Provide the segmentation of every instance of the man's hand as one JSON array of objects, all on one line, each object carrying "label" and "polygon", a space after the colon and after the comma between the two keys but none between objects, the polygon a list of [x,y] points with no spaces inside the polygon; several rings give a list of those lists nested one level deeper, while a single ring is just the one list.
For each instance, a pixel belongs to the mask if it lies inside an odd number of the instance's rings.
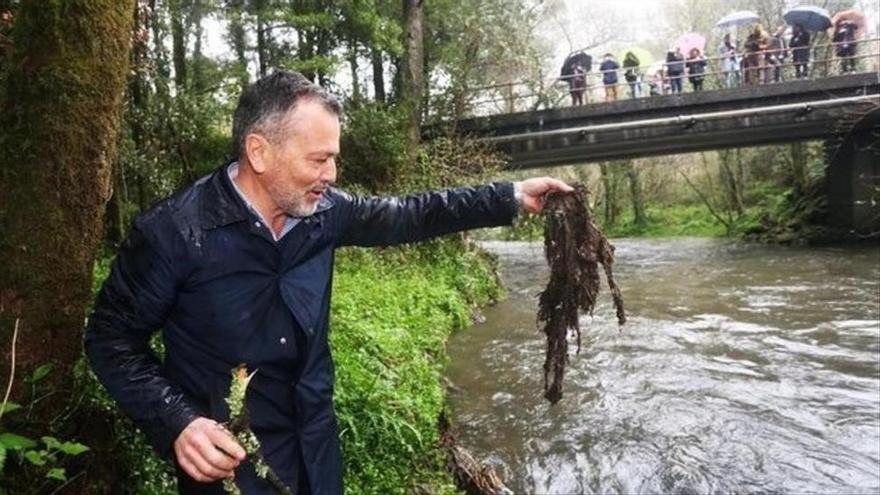
[{"label": "man's hand", "polygon": [[567,193],[573,191],[573,188],[561,181],[547,177],[529,179],[518,183],[518,188],[522,195],[522,206],[525,211],[534,214],[540,213],[543,209],[544,205],[544,198],[547,193],[554,191],[558,191]]},{"label": "man's hand", "polygon": [[232,477],[235,469],[246,457],[246,453],[228,430],[218,423],[205,417],[199,417],[193,421],[183,430],[174,443],[174,451],[178,462],[182,469],[193,479],[200,482],[211,482]]}]

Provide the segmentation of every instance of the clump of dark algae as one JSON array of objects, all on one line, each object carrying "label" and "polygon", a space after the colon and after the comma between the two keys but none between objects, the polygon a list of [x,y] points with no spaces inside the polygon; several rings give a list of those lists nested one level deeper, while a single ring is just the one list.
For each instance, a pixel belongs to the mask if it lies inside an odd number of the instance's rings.
[{"label": "clump of dark algae", "polygon": [[554,192],[547,195],[544,208],[545,222],[545,255],[551,271],[549,282],[539,299],[538,324],[544,323],[543,331],[547,338],[547,348],[544,366],[544,396],[553,405],[562,398],[562,382],[568,358],[568,331],[573,330],[576,334],[579,353],[581,342],[581,331],[579,323],[579,311],[592,315],[600,286],[599,263],[603,268],[613,298],[619,325],[624,324],[626,319],[621,293],[613,278],[612,269],[614,258],[614,248],[595,224],[587,199],[588,192],[583,184],[575,184],[573,193],[562,193]]}]

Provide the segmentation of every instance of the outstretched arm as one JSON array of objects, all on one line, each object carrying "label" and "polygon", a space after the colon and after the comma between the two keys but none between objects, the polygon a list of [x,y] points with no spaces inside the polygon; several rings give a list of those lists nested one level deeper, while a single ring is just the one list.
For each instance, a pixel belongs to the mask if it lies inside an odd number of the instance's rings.
[{"label": "outstretched arm", "polygon": [[339,208],[335,213],[339,235],[338,245],[355,245],[366,246],[389,245],[418,241],[445,234],[477,228],[509,225],[521,208],[530,213],[538,213],[543,209],[544,195],[552,191],[571,191],[570,187],[560,181],[549,178],[535,178],[516,183],[503,182],[474,187],[467,187],[433,191],[398,198],[359,198],[336,192],[333,198]]}]

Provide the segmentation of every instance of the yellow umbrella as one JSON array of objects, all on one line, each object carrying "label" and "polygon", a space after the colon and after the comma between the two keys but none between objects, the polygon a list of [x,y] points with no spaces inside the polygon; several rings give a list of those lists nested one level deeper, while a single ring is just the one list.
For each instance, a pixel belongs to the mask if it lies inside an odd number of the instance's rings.
[{"label": "yellow umbrella", "polygon": [[654,58],[647,50],[639,47],[632,47],[620,52],[617,59],[622,67],[627,53],[632,53],[639,60],[639,67],[643,69],[643,72],[653,62]]}]

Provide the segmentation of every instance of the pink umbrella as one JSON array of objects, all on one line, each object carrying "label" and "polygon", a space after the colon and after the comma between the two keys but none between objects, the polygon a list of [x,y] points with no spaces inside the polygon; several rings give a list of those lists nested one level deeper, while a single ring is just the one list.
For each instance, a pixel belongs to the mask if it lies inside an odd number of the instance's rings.
[{"label": "pink umbrella", "polygon": [[686,55],[690,53],[692,49],[697,48],[701,53],[704,52],[706,41],[705,37],[697,33],[687,33],[678,37],[672,46],[678,47],[681,52]]}]

